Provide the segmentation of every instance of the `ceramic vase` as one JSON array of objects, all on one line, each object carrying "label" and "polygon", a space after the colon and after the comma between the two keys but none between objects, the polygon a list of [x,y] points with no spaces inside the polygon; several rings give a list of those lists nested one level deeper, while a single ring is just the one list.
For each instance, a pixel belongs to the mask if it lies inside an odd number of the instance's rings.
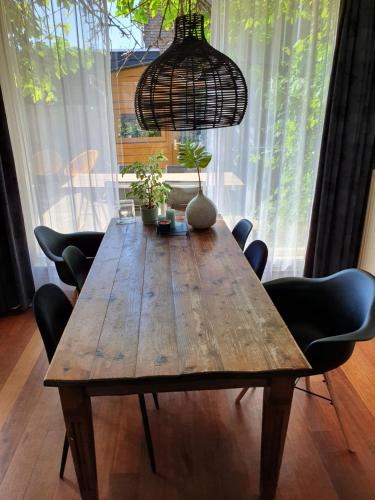
[{"label": "ceramic vase", "polygon": [[216,221],[217,214],[217,210],[215,204],[206,196],[204,194],[200,188],[198,193],[189,203],[186,208],[186,215],[187,221],[193,228],[198,229],[206,229],[212,226]]}]

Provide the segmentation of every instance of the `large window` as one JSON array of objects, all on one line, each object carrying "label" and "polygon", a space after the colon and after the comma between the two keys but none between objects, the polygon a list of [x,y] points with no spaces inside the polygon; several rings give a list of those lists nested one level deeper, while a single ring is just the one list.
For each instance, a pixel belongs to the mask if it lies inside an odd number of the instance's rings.
[{"label": "large window", "polygon": [[[175,203],[183,205],[197,190],[194,171],[184,172],[177,164],[178,143],[188,135],[165,131],[156,134],[142,132],[135,122],[134,97],[137,83],[143,71],[169,44],[173,35],[168,31],[159,39],[161,15],[153,16],[163,1],[107,2],[113,12],[109,19],[105,1],[85,2],[78,0],[35,2],[0,1],[0,27],[4,36],[0,37],[0,80],[8,117],[32,259],[38,257],[32,228],[41,223],[62,231],[105,228],[115,206],[113,174],[114,169],[123,195],[128,180],[117,175],[122,164],[145,160],[160,150],[167,156],[166,175],[180,196]],[[211,172],[206,178],[209,193],[231,226],[241,217],[249,217],[254,223],[252,237],[263,238],[270,250],[266,277],[284,274],[300,274],[302,270],[317,168],[340,0],[234,0],[216,0],[212,2],[211,44],[235,60],[244,73],[249,89],[248,109],[241,125],[199,133],[195,139],[206,140],[213,157]],[[179,2],[171,0],[165,19],[172,26]],[[143,37],[154,34],[153,49],[146,51]],[[116,18],[118,11],[127,12],[132,4],[135,10],[128,18]],[[117,28],[111,28],[112,48],[108,43],[108,22]],[[113,113],[108,99],[112,88]],[[111,56],[111,74],[107,73]]]},{"label": "large window", "polygon": [[[248,108],[241,126],[196,133],[192,138],[206,143],[213,157],[209,175],[205,176],[206,188],[231,227],[243,216],[254,222],[253,237],[263,239],[269,247],[269,262],[265,277],[302,274],[310,218],[335,38],[339,4],[339,0],[260,0],[254,2],[217,0],[212,3],[211,27],[207,31],[213,46],[230,56],[243,71],[248,87]],[[143,159],[157,151],[163,151],[168,158],[167,174],[176,176],[171,180],[175,189],[191,189],[191,196],[197,191],[193,172],[186,172],[178,166],[177,143],[192,137],[191,133],[162,132],[157,136],[140,130],[134,120],[134,94],[137,82],[145,67],[158,54],[154,52],[146,56],[141,54],[142,64],[132,67],[134,57],[128,59],[116,73],[117,80],[113,82],[115,119],[119,132],[117,139],[117,156],[119,164]],[[153,18],[143,11],[141,16],[145,21],[143,36],[159,32],[161,16]],[[171,42],[168,36],[165,45],[159,44],[161,52]]]},{"label": "large window", "polygon": [[[242,70],[248,85],[248,107],[242,125],[210,132],[210,148],[213,153],[210,193],[231,226],[242,217],[250,218],[255,225],[251,237],[263,239],[269,247],[269,263],[264,277],[302,274],[320,147],[336,32],[340,0],[301,0],[297,2],[285,0],[232,1],[218,0],[213,3],[211,40],[214,46],[234,59]],[[231,181],[226,182],[227,173],[231,172]]]}]

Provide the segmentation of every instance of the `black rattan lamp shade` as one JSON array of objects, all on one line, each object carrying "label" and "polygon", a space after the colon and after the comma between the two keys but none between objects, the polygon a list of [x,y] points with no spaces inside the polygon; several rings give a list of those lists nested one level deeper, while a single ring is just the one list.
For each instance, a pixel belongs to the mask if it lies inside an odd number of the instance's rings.
[{"label": "black rattan lamp shade", "polygon": [[245,80],[239,68],[232,60],[209,45],[204,36],[203,15],[193,13],[177,17],[175,25],[175,39],[169,48],[145,70],[138,83],[135,96],[135,107],[137,118],[142,129],[149,130],[192,130],[225,127],[239,124],[244,116],[247,104],[247,88]]}]

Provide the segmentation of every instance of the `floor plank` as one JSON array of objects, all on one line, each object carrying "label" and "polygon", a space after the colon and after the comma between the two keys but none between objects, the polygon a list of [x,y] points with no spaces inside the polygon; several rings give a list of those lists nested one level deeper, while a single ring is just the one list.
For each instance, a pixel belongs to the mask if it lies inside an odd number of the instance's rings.
[{"label": "floor plank", "polygon": [[[153,475],[149,466],[137,396],[93,398],[93,406],[100,498],[108,500],[189,500],[227,499],[256,500],[258,491],[262,389],[249,390],[239,407],[233,404],[238,390],[160,394],[160,410],[155,410],[151,396],[146,397],[159,474]],[[359,345],[350,361],[332,375],[336,390],[347,411],[345,422],[356,444],[356,454],[347,452],[332,406],[327,402],[295,391],[289,429],[277,496],[278,500],[320,499],[327,500],[375,500],[375,391],[373,382],[375,375],[375,342]],[[0,499],[55,500],[79,500],[79,494],[71,457],[69,453],[64,481],[59,480],[58,474],[64,434],[64,427],[57,390],[43,387],[42,383],[47,367],[47,360],[30,312],[0,319],[0,360],[3,364],[0,370]],[[326,395],[326,388],[320,376],[312,379],[312,389]]]}]

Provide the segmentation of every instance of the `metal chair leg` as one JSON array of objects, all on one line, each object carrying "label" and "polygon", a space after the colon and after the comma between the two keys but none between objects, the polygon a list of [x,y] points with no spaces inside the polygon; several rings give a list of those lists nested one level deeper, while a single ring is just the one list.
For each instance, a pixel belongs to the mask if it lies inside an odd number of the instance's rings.
[{"label": "metal chair leg", "polygon": [[145,403],[144,394],[138,394],[139,401],[142,417],[144,430],[148,452],[151,468],[154,473],[156,473],[156,469],[154,453],[152,439],[149,424],[146,406]]},{"label": "metal chair leg", "polygon": [[69,448],[69,443],[68,438],[66,433],[65,435],[62,454],[61,461],[59,477],[62,479],[64,475],[64,473],[67,457],[68,452]]},{"label": "metal chair leg", "polygon": [[159,406],[158,397],[157,393],[152,393],[153,398],[156,409],[160,410],[159,409]]},{"label": "metal chair leg", "polygon": [[234,404],[239,405],[241,400],[248,390],[250,388],[244,388],[244,390],[243,388],[237,397]]},{"label": "metal chair leg", "polygon": [[341,410],[340,405],[337,404],[336,396],[333,387],[331,379],[327,372],[326,374],[325,372],[324,376],[327,386],[328,391],[330,395],[332,403],[334,407],[339,424],[347,446],[348,450],[353,453],[355,452],[354,447],[352,446],[342,420]]}]

